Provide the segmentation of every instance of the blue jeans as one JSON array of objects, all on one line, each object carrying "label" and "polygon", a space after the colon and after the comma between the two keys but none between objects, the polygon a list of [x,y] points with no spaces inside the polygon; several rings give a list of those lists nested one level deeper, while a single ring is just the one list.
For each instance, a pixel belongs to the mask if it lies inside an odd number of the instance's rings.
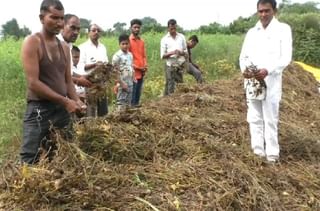
[{"label": "blue jeans", "polygon": [[136,106],[139,105],[140,99],[141,94],[143,85],[143,76],[140,80],[139,78],[136,83],[133,83],[133,87],[132,98],[131,104],[132,106]]},{"label": "blue jeans", "polygon": [[51,127],[56,128],[60,130],[65,130],[65,133],[62,134],[69,137],[64,138],[71,138],[71,128],[70,115],[63,106],[58,104],[47,101],[31,101],[27,103],[26,113],[25,111],[23,126],[23,138],[21,150],[20,154],[22,162],[33,164],[38,162],[41,150],[41,147],[45,148],[52,147],[47,144],[50,142],[50,137]]}]

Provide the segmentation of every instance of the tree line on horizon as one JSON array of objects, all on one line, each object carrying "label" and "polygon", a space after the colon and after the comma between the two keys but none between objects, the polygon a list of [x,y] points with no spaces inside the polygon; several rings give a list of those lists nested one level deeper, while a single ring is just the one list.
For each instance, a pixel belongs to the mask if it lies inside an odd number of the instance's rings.
[{"label": "tree line on horizon", "polygon": [[[201,25],[199,28],[191,30],[184,30],[180,25],[178,30],[184,33],[192,32],[196,33],[205,34],[242,34],[247,32],[258,20],[257,16],[254,14],[246,18],[240,17],[232,22],[228,25],[223,25],[219,23],[215,22],[211,23],[207,25]],[[285,0],[284,2],[279,5],[279,10],[280,18],[282,14],[293,14],[297,16],[305,14],[315,13],[319,13],[320,11],[317,7],[319,3],[311,2],[307,2],[302,4],[298,3],[291,4],[289,0]],[[25,26],[22,28],[19,27],[17,20],[14,18],[2,25],[1,35],[5,38],[9,37],[13,37],[17,39],[24,37],[31,34],[31,30]],[[167,26],[164,26],[157,22],[157,20],[151,17],[145,17],[141,19],[143,24],[142,33],[150,32],[159,33],[166,31]],[[129,33],[129,28],[126,23],[122,22],[117,22],[113,24],[113,28],[111,28],[104,30],[103,35],[118,35],[122,33]],[[81,29],[81,36],[85,35],[91,23],[91,20],[83,18],[80,18]]]}]

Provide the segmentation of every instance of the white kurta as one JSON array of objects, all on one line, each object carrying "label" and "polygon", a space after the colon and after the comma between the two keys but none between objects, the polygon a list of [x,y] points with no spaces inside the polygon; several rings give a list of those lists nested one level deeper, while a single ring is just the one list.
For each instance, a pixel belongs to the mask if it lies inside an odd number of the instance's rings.
[{"label": "white kurta", "polygon": [[290,63],[292,56],[292,36],[290,26],[284,23],[281,23],[275,17],[264,30],[260,21],[252,28],[248,32],[245,38],[239,58],[241,71],[243,72],[250,63],[256,65],[259,69],[263,68],[267,69],[268,74],[264,80],[265,80],[267,88],[266,99],[264,100],[247,100],[248,106],[247,120],[250,126],[251,143],[254,153],[261,155],[267,155],[267,157],[279,157],[278,131],[279,109],[279,103],[281,99],[282,91],[282,73],[285,67]]}]

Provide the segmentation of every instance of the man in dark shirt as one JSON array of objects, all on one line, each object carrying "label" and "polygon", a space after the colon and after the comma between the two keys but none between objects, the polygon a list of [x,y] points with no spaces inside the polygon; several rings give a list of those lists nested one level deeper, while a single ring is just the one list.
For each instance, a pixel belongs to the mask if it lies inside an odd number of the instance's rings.
[{"label": "man in dark shirt", "polygon": [[70,51],[68,47],[65,43],[59,41],[56,36],[64,26],[64,10],[63,6],[59,0],[43,0],[40,9],[40,20],[42,24],[42,30],[38,33],[31,35],[24,40],[22,47],[22,62],[27,82],[27,106],[24,118],[23,131],[23,141],[20,154],[22,162],[30,164],[39,162],[40,150],[43,145],[49,152],[53,149],[48,144],[50,138],[50,127],[61,129],[67,128],[70,121],[70,113],[77,112],[85,109],[85,105],[81,102],[76,94],[73,82],[72,82],[70,66]]},{"label": "man in dark shirt", "polygon": [[199,42],[198,37],[195,35],[193,35],[188,39],[187,44],[187,48],[189,56],[189,69],[188,67],[187,72],[193,76],[199,84],[203,82],[202,74],[198,65],[197,65],[192,62],[191,53],[191,49],[195,47]]}]

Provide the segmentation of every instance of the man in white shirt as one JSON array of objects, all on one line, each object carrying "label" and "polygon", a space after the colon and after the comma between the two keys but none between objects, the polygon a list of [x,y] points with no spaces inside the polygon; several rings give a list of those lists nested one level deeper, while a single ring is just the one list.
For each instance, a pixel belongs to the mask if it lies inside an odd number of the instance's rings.
[{"label": "man in white shirt", "polygon": [[[80,32],[80,20],[76,15],[72,14],[68,14],[64,15],[64,26],[60,34],[56,36],[62,41],[65,41],[69,47],[70,49],[70,54],[72,59],[72,57],[71,52],[73,44],[77,39]],[[90,81],[85,78],[85,76],[81,75],[78,74],[73,72],[72,75],[72,79],[74,83],[80,86],[85,87],[89,87],[92,85]],[[71,71],[73,68],[73,63],[71,58]]]},{"label": "man in white shirt", "polygon": [[[88,40],[80,45],[79,44],[80,52],[80,57],[79,66],[84,68],[85,71],[89,72],[91,71],[100,64],[107,62],[108,62],[107,51],[105,46],[99,41],[100,35],[102,31],[100,27],[96,24],[91,24],[89,27],[89,33],[88,31],[89,38]],[[108,113],[107,100],[107,99],[108,98],[104,97],[98,100],[96,105],[90,104],[88,106],[88,115],[91,116],[103,116],[107,114]]]},{"label": "man in white shirt", "polygon": [[161,59],[166,59],[166,65],[165,69],[166,73],[166,79],[165,86],[164,95],[168,95],[174,92],[176,83],[183,83],[183,70],[181,67],[186,61],[186,56],[188,55],[187,50],[187,46],[185,36],[182,34],[177,32],[177,23],[175,19],[170,19],[167,24],[168,28],[168,32],[161,40],[160,53]]},{"label": "man in white shirt", "polygon": [[[278,140],[279,103],[280,103],[282,91],[282,73],[286,66],[290,63],[292,55],[292,36],[290,26],[284,23],[279,22],[274,16],[276,12],[276,0],[258,0],[257,5],[257,13],[260,20],[255,26],[248,31],[243,44],[239,60],[241,69],[246,83],[254,78],[258,81],[265,82],[266,86],[266,95],[262,98],[257,95],[256,99],[249,97],[247,91],[247,104],[248,106],[247,119],[250,128],[251,146],[255,154],[262,157],[266,156],[268,162],[278,162],[280,150]],[[257,70],[256,72],[250,72],[248,66],[255,65]]]}]

